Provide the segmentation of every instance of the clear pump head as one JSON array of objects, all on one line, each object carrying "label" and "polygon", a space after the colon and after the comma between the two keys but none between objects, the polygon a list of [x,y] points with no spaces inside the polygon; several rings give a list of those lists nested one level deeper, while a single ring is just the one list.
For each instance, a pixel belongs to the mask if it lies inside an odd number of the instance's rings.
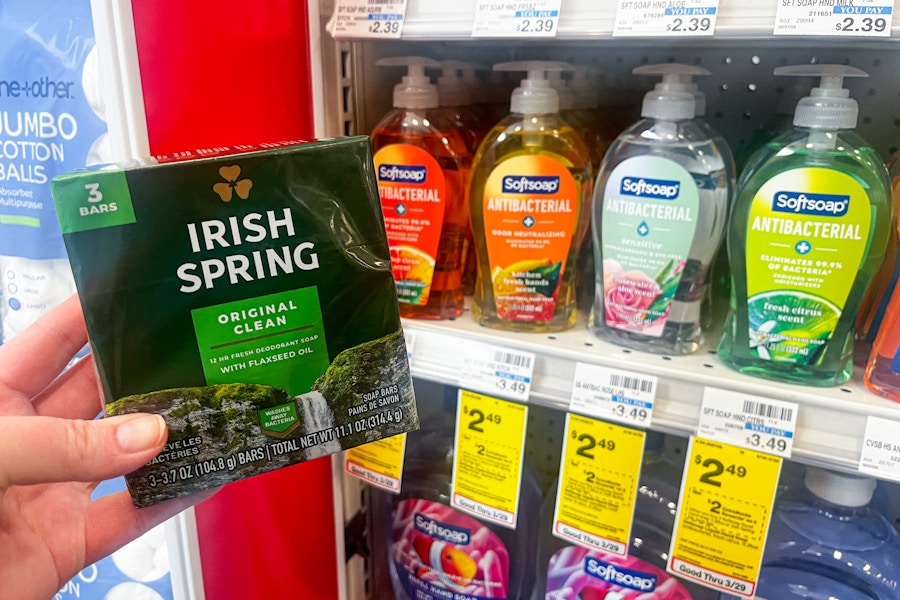
[{"label": "clear pump head", "polygon": [[871,501],[877,482],[871,478],[858,475],[845,474],[817,467],[807,466],[804,481],[805,487],[816,496],[826,501],[836,505],[848,507],[859,507],[867,505]]},{"label": "clear pump head", "polygon": [[375,64],[379,66],[407,66],[407,73],[393,89],[393,108],[420,109],[428,109],[439,106],[438,90],[425,73],[425,67],[440,68],[440,63],[428,58],[417,56],[402,56],[379,59]]},{"label": "clear pump head", "polygon": [[548,72],[562,72],[564,68],[561,63],[548,61],[518,61],[497,64],[493,66],[496,71],[527,71],[527,77],[520,82],[520,86],[513,90],[510,99],[510,112],[529,115],[558,113],[560,104],[559,96],[546,77]]},{"label": "clear pump head", "polygon": [[843,87],[844,77],[869,77],[866,72],[850,66],[831,64],[816,64],[779,67],[774,70],[774,75],[785,76],[809,76],[820,77],[820,86],[812,88],[809,96],[802,98],[797,104],[794,114],[793,124],[796,126],[827,130],[842,129],[852,129],[856,127],[858,115],[858,103],[849,94],[849,90]]},{"label": "clear pump head", "polygon": [[574,94],[566,81],[562,77],[562,72],[575,72],[575,66],[562,62],[556,63],[561,67],[561,71],[548,71],[546,75],[551,87],[556,90],[559,97],[559,110],[569,110],[574,108]]},{"label": "clear pump head", "polygon": [[468,65],[462,61],[450,60],[440,61],[438,68],[443,72],[436,82],[440,106],[454,107],[465,106],[471,104],[471,90],[460,75],[460,71]]},{"label": "clear pump head", "polygon": [[467,89],[473,102],[478,102],[485,101],[485,87],[480,79],[475,73],[480,70],[483,71],[488,69],[481,64],[466,62],[461,62],[460,72],[463,84],[467,87]]},{"label": "clear pump head", "polygon": [[665,120],[673,120],[692,119],[697,113],[695,92],[691,90],[693,76],[711,75],[710,71],[701,67],[677,63],[663,63],[637,67],[632,72],[639,75],[647,75],[662,76],[662,81],[656,84],[653,89],[644,96],[641,115],[644,117]]}]

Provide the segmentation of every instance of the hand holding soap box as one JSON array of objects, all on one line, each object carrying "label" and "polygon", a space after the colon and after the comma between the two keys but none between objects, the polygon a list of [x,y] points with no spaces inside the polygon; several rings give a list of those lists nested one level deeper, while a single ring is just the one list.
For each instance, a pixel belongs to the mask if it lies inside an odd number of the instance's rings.
[{"label": "hand holding soap box", "polygon": [[168,442],[160,455],[125,479],[136,505],[145,506],[418,428],[418,419],[368,139],[358,137],[290,145],[270,144],[240,155],[219,151],[178,156],[189,160],[136,167],[80,171],[55,178],[52,190],[84,312],[108,415],[150,411],[164,416],[169,428]]}]

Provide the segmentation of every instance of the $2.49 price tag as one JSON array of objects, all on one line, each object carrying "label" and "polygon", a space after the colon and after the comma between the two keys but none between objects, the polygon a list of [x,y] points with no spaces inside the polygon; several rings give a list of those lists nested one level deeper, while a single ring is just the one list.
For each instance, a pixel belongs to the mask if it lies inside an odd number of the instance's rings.
[{"label": "$2.49 price tag", "polygon": [[401,434],[353,448],[347,450],[345,454],[345,472],[350,475],[375,486],[393,493],[399,493],[401,486],[406,440],[406,434]]},{"label": "$2.49 price tag", "polygon": [[511,528],[516,528],[528,406],[460,389],[458,398],[455,445],[451,494],[451,506],[480,518]]},{"label": "$2.49 price tag", "polygon": [[566,435],[562,453],[553,528],[555,536],[586,548],[623,556],[627,555],[637,491],[644,439],[644,432],[568,413],[566,423]]},{"label": "$2.49 price tag", "polygon": [[749,598],[754,596],[781,466],[782,458],[722,443],[694,437],[690,443],[667,568],[672,573],[714,589]]}]

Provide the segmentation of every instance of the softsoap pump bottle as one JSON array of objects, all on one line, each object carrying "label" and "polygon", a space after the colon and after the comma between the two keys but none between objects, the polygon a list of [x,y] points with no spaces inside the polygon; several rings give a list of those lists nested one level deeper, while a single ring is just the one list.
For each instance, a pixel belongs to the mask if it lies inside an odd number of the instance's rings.
[{"label": "softsoap pump bottle", "polygon": [[775,75],[821,76],[821,84],[798,103],[793,120],[794,127],[757,151],[749,160],[739,181],[728,233],[728,251],[732,274],[732,294],[725,330],[717,352],[723,361],[740,372],[765,378],[817,386],[838,385],[850,379],[854,322],[863,296],[882,259],[891,226],[890,183],[885,166],[874,148],[852,131],[857,122],[858,106],[843,86],[843,78],[867,76],[863,71],[843,65],[807,65],[776,68]]},{"label": "softsoap pump bottle", "polygon": [[576,321],[576,274],[579,268],[579,250],[588,225],[587,212],[592,176],[587,150],[575,131],[559,116],[559,97],[545,77],[547,71],[561,71],[560,64],[542,61],[524,61],[494,65],[499,71],[527,71],[527,77],[511,95],[511,113],[488,133],[476,154],[470,190],[470,214],[477,255],[477,276],[472,305],[472,315],[479,324],[498,329],[538,332],[560,331],[572,327]]},{"label": "softsoap pump bottle", "polygon": [[376,64],[383,66],[406,66],[409,72],[393,90],[393,109],[378,123],[371,134],[376,174],[388,238],[401,315],[405,317],[432,319],[454,318],[462,313],[464,301],[462,282],[462,252],[467,223],[467,189],[471,160],[471,154],[458,128],[444,116],[435,110],[438,106],[438,90],[424,73],[425,67],[439,67],[439,62],[420,57],[393,57],[379,60]]},{"label": "softsoap pump bottle", "polygon": [[593,224],[596,288],[589,328],[600,338],[635,349],[666,354],[684,354],[696,351],[701,343],[702,302],[708,282],[709,266],[722,239],[727,219],[729,185],[722,153],[706,129],[697,123],[694,96],[680,80],[685,75],[705,75],[710,73],[700,67],[672,63],[639,67],[634,73],[662,76],[662,82],[644,96],[641,120],[625,130],[610,147],[600,167],[593,203]]},{"label": "softsoap pump bottle", "polygon": [[476,152],[484,133],[479,133],[480,123],[479,119],[471,107],[471,91],[460,76],[459,71],[467,64],[460,61],[446,60],[439,63],[441,74],[435,83],[438,91],[439,107],[438,112],[456,125],[464,139],[472,155]]}]

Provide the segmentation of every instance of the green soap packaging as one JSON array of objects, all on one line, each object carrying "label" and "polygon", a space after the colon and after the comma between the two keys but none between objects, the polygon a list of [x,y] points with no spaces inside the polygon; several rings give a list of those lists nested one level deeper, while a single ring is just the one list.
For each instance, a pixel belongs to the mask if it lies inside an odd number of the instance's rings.
[{"label": "green soap packaging", "polygon": [[192,152],[125,167],[107,167],[64,174],[52,181],[52,191],[84,313],[108,416],[144,411],[162,414],[169,427],[169,438],[161,454],[125,478],[136,507],[142,507],[416,429],[418,418],[369,142],[365,136],[331,140]]}]

